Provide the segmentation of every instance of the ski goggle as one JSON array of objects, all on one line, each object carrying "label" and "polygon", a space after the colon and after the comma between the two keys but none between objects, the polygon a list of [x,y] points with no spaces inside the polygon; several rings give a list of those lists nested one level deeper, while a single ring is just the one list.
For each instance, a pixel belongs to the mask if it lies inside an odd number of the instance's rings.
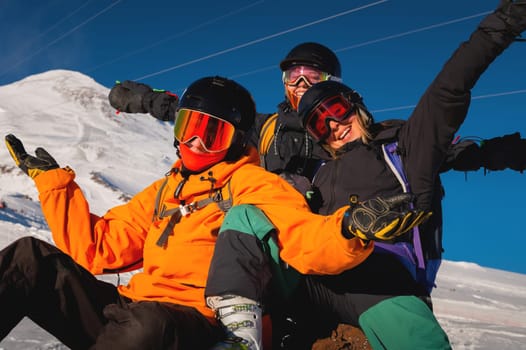
[{"label": "ski goggle", "polygon": [[289,69],[285,70],[282,75],[282,79],[284,83],[290,86],[294,86],[299,84],[299,83],[302,78],[309,87],[319,82],[329,80],[332,76],[328,73],[324,72],[312,67],[306,66],[294,66]]},{"label": "ski goggle", "polygon": [[207,151],[212,153],[226,150],[231,146],[235,131],[234,125],[220,118],[198,111],[185,109],[181,109],[177,112],[174,124],[174,137],[181,143],[186,143],[190,141],[195,137],[199,138],[203,146]]},{"label": "ski goggle", "polygon": [[332,96],[319,103],[310,113],[306,118],[305,127],[312,137],[318,141],[323,141],[329,136],[330,130],[329,121],[333,120],[341,123],[356,111],[355,105],[342,95],[335,95],[337,96]]}]

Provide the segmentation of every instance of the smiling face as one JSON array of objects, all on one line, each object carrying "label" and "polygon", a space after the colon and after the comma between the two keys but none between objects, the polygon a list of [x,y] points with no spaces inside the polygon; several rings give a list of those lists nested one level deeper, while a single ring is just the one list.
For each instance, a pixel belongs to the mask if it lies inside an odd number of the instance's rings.
[{"label": "smiling face", "polygon": [[348,143],[356,140],[362,137],[363,134],[361,125],[359,123],[358,117],[356,113],[352,113],[345,120],[338,121],[331,119],[328,120],[328,124],[330,131],[325,143],[331,147],[332,149],[336,150]]},{"label": "smiling face", "polygon": [[360,109],[346,97],[341,94],[336,94],[322,99],[321,102],[317,103],[305,120],[305,128],[316,141],[325,143],[335,150],[339,149],[345,144],[362,137],[365,131]]},{"label": "smiling face", "polygon": [[303,95],[310,86],[302,79],[296,85],[292,85],[284,84],[285,86],[285,92],[288,99],[291,104],[292,107],[296,110],[300,100]]},{"label": "smiling face", "polygon": [[296,110],[301,98],[308,88],[319,82],[328,80],[331,76],[327,73],[313,67],[302,65],[295,65],[283,72],[282,79],[285,86],[285,93],[293,108]]}]

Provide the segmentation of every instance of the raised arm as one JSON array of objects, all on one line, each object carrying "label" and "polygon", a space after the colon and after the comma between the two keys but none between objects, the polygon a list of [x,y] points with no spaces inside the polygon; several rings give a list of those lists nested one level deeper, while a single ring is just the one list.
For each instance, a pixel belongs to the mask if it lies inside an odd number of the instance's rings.
[{"label": "raised arm", "polygon": [[526,28],[526,0],[503,0],[493,13],[484,18],[468,40],[462,43],[446,63],[421,98],[405,126],[400,131],[400,146],[408,174],[409,181],[413,191],[417,196],[416,205],[423,209],[430,209],[433,195],[433,187],[437,180],[438,175],[454,136],[466,117],[471,98],[471,90],[482,74],[489,66]]},{"label": "raised arm", "polygon": [[131,113],[148,113],[157,119],[164,121],[173,121],[175,118],[175,113],[179,100],[178,96],[168,91],[153,89],[149,86],[145,84],[127,80],[115,84],[110,91],[108,98],[111,106],[122,112]]}]

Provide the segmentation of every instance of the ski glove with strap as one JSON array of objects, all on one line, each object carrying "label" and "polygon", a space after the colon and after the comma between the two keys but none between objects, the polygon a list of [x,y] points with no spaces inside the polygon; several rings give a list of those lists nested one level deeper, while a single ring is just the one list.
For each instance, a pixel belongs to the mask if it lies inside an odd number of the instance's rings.
[{"label": "ski glove with strap", "polygon": [[410,209],[410,204],[413,199],[413,195],[406,193],[402,194],[384,198],[378,197],[361,202],[358,201],[358,197],[353,194],[350,198],[350,206],[343,219],[343,228],[342,232],[345,238],[350,238],[357,237],[363,240],[384,241],[388,241],[402,235],[424,222],[432,213],[414,209]]},{"label": "ski glove with strap", "polygon": [[145,84],[127,80],[122,83],[118,82],[111,89],[108,97],[110,105],[120,111],[128,113],[148,113],[157,119],[164,121],[174,120],[175,116],[175,111],[178,105],[178,96],[172,93],[164,90],[156,90]]},{"label": "ski glove with strap", "polygon": [[8,150],[15,162],[17,166],[29,176],[34,179],[37,176],[43,172],[54,169],[59,168],[59,166],[55,160],[47,151],[40,147],[36,148],[34,156],[28,155],[22,143],[18,138],[11,134],[10,134],[5,137],[5,141]]}]

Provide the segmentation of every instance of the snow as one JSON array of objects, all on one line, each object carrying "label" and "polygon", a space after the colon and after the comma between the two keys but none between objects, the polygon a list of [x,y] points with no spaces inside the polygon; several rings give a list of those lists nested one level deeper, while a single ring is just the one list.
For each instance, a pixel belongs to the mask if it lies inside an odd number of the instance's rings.
[{"label": "snow", "polygon": [[[29,77],[12,84],[0,87],[0,128],[4,135],[12,133],[22,140],[30,154],[38,146],[44,147],[62,166],[69,165],[76,171],[76,178],[88,199],[92,212],[100,215],[113,206],[123,203],[131,196],[166,173],[175,159],[175,151],[172,146],[173,136],[171,124],[158,121],[146,115],[116,114],[107,101],[108,89],[78,72],[56,70]],[[433,295],[435,314],[449,336],[454,349],[494,349],[509,350],[526,349],[526,275],[488,268],[469,262],[443,261]],[[29,235],[51,242],[51,236],[41,212],[35,187],[32,180],[17,168],[5,147],[0,147],[0,202],[5,203],[5,208],[0,208],[0,249],[18,238]],[[25,318],[0,344],[0,350],[39,349],[66,349],[56,339]],[[107,276],[103,279],[116,283],[117,276]],[[126,282],[130,275],[120,275],[121,282]]]}]

